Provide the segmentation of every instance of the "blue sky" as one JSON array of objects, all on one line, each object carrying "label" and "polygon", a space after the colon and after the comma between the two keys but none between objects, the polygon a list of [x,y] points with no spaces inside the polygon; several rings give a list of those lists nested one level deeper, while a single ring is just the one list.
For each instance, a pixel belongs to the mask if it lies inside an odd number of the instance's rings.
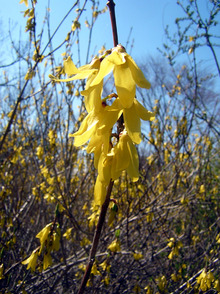
[{"label": "blue sky", "polygon": [[[115,0],[115,6],[118,30],[119,42],[124,45],[126,44],[131,28],[132,30],[130,41],[134,40],[134,46],[132,50],[132,55],[134,59],[139,60],[145,59],[149,55],[155,56],[159,55],[157,48],[163,48],[162,44],[166,42],[166,37],[164,31],[166,25],[169,25],[171,31],[175,31],[175,18],[183,16],[182,9],[176,4],[176,0]],[[26,8],[24,4],[19,4],[19,0],[7,0],[2,7],[1,5],[0,18],[3,33],[7,34],[9,27],[9,21],[12,29],[12,33],[15,38],[21,33],[23,39],[29,38],[25,32],[25,20],[22,13]],[[108,12],[98,17],[94,28],[90,54],[96,54],[104,43],[107,49],[113,46],[111,26]],[[69,0],[50,0],[51,12],[51,32],[53,32],[59,23],[75,1]],[[63,24],[53,41],[53,46],[56,47],[65,37],[71,26],[72,22],[77,15],[74,10],[70,16]],[[85,63],[85,58],[88,39],[88,29],[84,26],[84,18],[82,19],[81,40],[81,55],[82,63]],[[37,17],[39,28],[41,28],[48,0],[38,0],[37,7]],[[205,60],[207,64],[211,59],[208,51],[201,51],[200,58]],[[201,13],[205,14],[207,8],[205,4],[207,0],[199,0],[201,7]],[[100,4],[99,9],[103,9],[107,1],[100,0]],[[84,16],[86,16],[90,9],[88,6]],[[47,36],[45,33],[44,41],[46,45],[47,40]],[[220,58],[220,50],[218,49],[217,53]],[[77,56],[76,50],[73,55]],[[61,49],[60,54],[65,49]]]},{"label": "blue sky", "polygon": [[[164,29],[167,24],[172,26],[177,15],[181,15],[182,12],[175,0],[140,0],[136,1],[132,0],[115,0],[115,8],[118,28],[119,42],[125,45],[132,27],[131,41],[134,38],[134,46],[133,53],[140,55],[153,54],[157,52],[157,47],[161,47],[163,42],[165,41],[164,33]],[[12,24],[17,24],[16,29],[17,31],[21,27],[24,32],[25,21],[21,12],[25,10],[26,8],[24,4],[19,4],[19,0],[9,0],[5,1],[0,13],[0,17],[3,21],[3,27],[7,32],[9,18]],[[105,13],[99,17],[95,26],[94,33],[93,44],[92,49],[97,48],[98,51],[104,42],[107,48],[112,47],[112,35],[109,14]],[[58,0],[51,0],[51,27],[55,27],[75,1],[66,0],[62,1]],[[76,14],[72,13],[72,18],[67,19],[58,34],[60,41],[62,40],[62,32],[66,33],[69,29],[72,21],[75,18]],[[38,16],[41,20],[45,13],[45,9],[48,1],[44,0],[38,0]],[[100,0],[100,8],[104,7],[107,1]]]},{"label": "blue sky", "polygon": [[[140,0],[136,1],[132,0],[115,0],[115,7],[118,30],[119,42],[125,45],[132,27],[131,42],[134,38],[134,42],[133,55],[145,56],[147,54],[153,54],[157,52],[157,47],[161,47],[163,42],[165,41],[164,30],[166,24],[170,24],[172,26],[176,16],[182,13],[175,0]],[[24,31],[25,21],[21,12],[25,10],[26,8],[24,4],[19,4],[19,0],[10,0],[5,1],[0,13],[0,17],[3,22],[3,27],[4,31],[8,31],[8,24],[10,19],[11,26],[14,28],[13,24],[16,24],[16,31]],[[112,35],[109,14],[105,13],[99,17],[94,29],[93,40],[91,54],[95,49],[99,50],[102,44],[106,44],[106,48],[112,47]],[[59,1],[61,0],[51,0],[51,27],[55,29],[56,26],[70,8],[74,2],[69,0]],[[58,34],[59,41],[61,41],[63,36],[70,28],[72,20],[75,18],[76,14],[72,13],[72,17],[70,17],[65,21]],[[42,18],[45,14],[45,10],[48,1],[44,0],[38,0],[38,16],[42,21]],[[100,0],[100,8],[104,7],[107,1]]]}]

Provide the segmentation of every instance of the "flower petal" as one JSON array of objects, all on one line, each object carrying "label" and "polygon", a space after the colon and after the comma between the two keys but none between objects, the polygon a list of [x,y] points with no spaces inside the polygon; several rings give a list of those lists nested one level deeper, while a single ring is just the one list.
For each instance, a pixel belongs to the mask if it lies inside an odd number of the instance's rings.
[{"label": "flower petal", "polygon": [[143,73],[139,67],[137,65],[130,55],[127,54],[126,57],[127,62],[132,74],[132,76],[135,82],[139,87],[144,88],[150,89],[151,85],[146,79]]},{"label": "flower petal", "polygon": [[100,205],[100,206],[104,203],[106,195],[107,188],[107,184],[106,184],[99,180],[101,179],[100,178],[98,174],[96,181],[94,189],[94,200],[96,205]]},{"label": "flower petal", "polygon": [[44,255],[43,262],[43,270],[46,270],[50,265],[51,267],[52,262],[52,258],[50,254],[51,253],[48,253]]},{"label": "flower petal", "polygon": [[94,131],[95,125],[94,123],[94,125],[87,129],[88,130],[83,133],[83,134],[76,136],[75,137],[74,142],[74,146],[78,147],[83,145],[86,144],[86,143],[91,137]]},{"label": "flower petal", "polygon": [[124,53],[121,53],[116,50],[114,50],[111,54],[106,57],[106,59],[109,59],[107,60],[111,62],[115,65],[120,65],[125,63],[126,61],[124,57]]},{"label": "flower petal", "polygon": [[133,103],[132,107],[128,108],[123,110],[124,120],[126,129],[129,136],[134,143],[138,144],[142,141],[141,134],[141,124],[140,120]]},{"label": "flower petal", "polygon": [[74,77],[63,79],[59,79],[54,76],[50,74],[49,73],[49,78],[54,81],[57,82],[67,82],[75,80]]},{"label": "flower petal", "polygon": [[52,223],[51,223],[47,225],[36,235],[36,238],[39,238],[40,240],[41,245],[47,240],[48,236],[49,233],[51,229]]},{"label": "flower petal", "polygon": [[[91,91],[89,91],[85,90],[80,93],[83,95],[85,95],[85,106],[88,113],[92,111],[93,110],[97,112],[98,112],[101,110],[102,106],[101,100],[101,96],[103,85],[103,81],[100,82],[100,83],[91,89]],[[90,79],[89,77],[88,79]]]},{"label": "flower petal", "polygon": [[105,182],[103,183],[108,184],[111,178],[111,169],[112,157],[106,156],[103,152],[100,156],[98,164],[98,173],[100,181]]},{"label": "flower petal", "polygon": [[73,62],[70,56],[64,61],[64,72],[69,75],[74,75],[78,73],[79,71]]},{"label": "flower petal", "polygon": [[98,122],[98,117],[92,112],[90,112],[83,121],[78,131],[73,134],[70,135],[70,137],[75,137],[74,144],[77,147],[83,145],[90,139],[96,128],[96,126]]},{"label": "flower petal", "polygon": [[142,104],[137,101],[137,99],[134,99],[134,104],[136,112],[141,119],[143,120],[150,121],[154,120],[155,116],[155,114],[154,113],[147,110]]},{"label": "flower petal", "polygon": [[98,168],[98,164],[101,153],[107,155],[108,152],[110,147],[110,134],[106,133],[102,134],[103,135],[98,135],[97,132],[91,137],[91,139],[86,149],[87,153],[94,153],[94,165],[97,170]]},{"label": "flower petal", "polygon": [[113,70],[114,64],[111,62],[106,58],[101,62],[101,63],[99,71],[96,77],[90,85],[90,87],[92,87],[98,85],[103,80],[106,75],[107,75]]},{"label": "flower petal", "polygon": [[30,257],[23,261],[22,264],[26,265],[27,264],[28,264],[27,269],[31,268],[33,272],[34,270],[35,272],[35,270],[37,263],[38,254],[38,250],[35,249],[30,256]]},{"label": "flower petal", "polygon": [[105,110],[102,114],[100,118],[99,130],[101,134],[108,132],[113,126],[115,124],[119,117],[122,112],[123,111],[117,110],[113,111],[109,110],[108,106],[104,108],[106,109]]},{"label": "flower petal", "polygon": [[58,79],[54,76],[50,74],[49,77],[51,79],[56,82],[67,82],[80,79],[85,79],[87,78],[92,74],[98,71],[95,69],[91,69],[93,70],[87,70],[80,72],[72,77],[64,79]]},{"label": "flower petal", "polygon": [[133,182],[138,181],[139,177],[139,160],[137,151],[134,145],[131,140],[128,140],[127,145],[130,155],[130,159],[129,163],[130,163],[127,169],[128,174],[132,179]]},{"label": "flower petal", "polygon": [[129,151],[127,147],[127,140],[130,139],[127,134],[123,134],[120,138],[118,143],[114,149],[114,154],[112,162],[111,176],[113,180],[116,180],[120,175],[120,173],[128,168],[130,159],[130,155]]},{"label": "flower petal", "polygon": [[121,103],[124,108],[129,108],[132,106],[135,95],[136,90],[136,86],[134,81],[130,70],[127,64],[128,63],[116,66],[115,66],[114,70],[113,70],[115,82],[116,89]]}]

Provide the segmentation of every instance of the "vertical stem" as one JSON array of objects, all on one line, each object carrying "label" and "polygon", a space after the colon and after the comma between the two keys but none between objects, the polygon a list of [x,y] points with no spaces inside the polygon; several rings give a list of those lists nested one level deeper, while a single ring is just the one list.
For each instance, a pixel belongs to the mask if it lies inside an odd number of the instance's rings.
[{"label": "vertical stem", "polygon": [[110,197],[114,182],[111,179],[110,181],[107,192],[105,201],[103,204],[101,208],[101,212],[100,213],[99,218],[94,236],[92,246],[88,260],[87,266],[79,289],[78,294],[82,294],[83,293],[90,275],[93,264],[95,260],[95,257],[102,229],[109,204],[110,200]]},{"label": "vertical stem", "polygon": [[[107,3],[107,5],[109,9],[111,21],[113,37],[114,46],[116,47],[118,44],[118,38],[117,29],[115,13],[115,4],[113,0],[109,0]],[[117,128],[118,136],[123,129],[124,129],[123,124],[124,124],[123,113],[120,118],[118,120],[118,124]]]},{"label": "vertical stem", "polygon": [[[105,201],[102,206],[95,232],[92,244],[92,248],[91,248],[86,269],[83,277],[81,283],[79,290],[77,294],[82,294],[84,291],[91,272],[92,267],[94,263],[97,249],[100,238],[103,225],[104,224],[107,211],[109,205],[111,192],[113,187],[114,181],[110,180],[109,186],[108,187],[106,196]],[[114,46],[116,47],[118,44],[117,26],[116,25],[115,11],[114,6],[115,8],[115,2],[114,4],[113,0],[108,0],[107,5],[109,8],[110,15],[112,27],[113,37]],[[120,128],[118,128],[118,136],[120,132]]]},{"label": "vertical stem", "polygon": [[107,5],[109,8],[110,15],[112,28],[113,36],[113,40],[115,48],[118,44],[118,39],[117,28],[115,14],[115,4],[113,0],[109,0],[107,3]]}]

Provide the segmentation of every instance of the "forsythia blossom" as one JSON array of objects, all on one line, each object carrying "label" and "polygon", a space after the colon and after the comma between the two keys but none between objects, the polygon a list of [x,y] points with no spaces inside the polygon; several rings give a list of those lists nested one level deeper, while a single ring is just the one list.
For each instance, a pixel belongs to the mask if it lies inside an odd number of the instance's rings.
[{"label": "forsythia blossom", "polygon": [[[80,94],[84,96],[85,106],[88,113],[84,119],[78,131],[71,135],[74,139],[74,146],[81,146],[87,144],[86,149],[88,153],[94,153],[94,164],[98,171],[98,174],[94,191],[96,204],[100,205],[104,202],[108,185],[111,180],[116,180],[125,169],[133,181],[137,181],[139,177],[139,165],[138,154],[134,144],[138,144],[142,141],[141,134],[141,120],[146,120],[150,121],[154,119],[154,114],[146,109],[136,100],[136,86],[148,89],[150,88],[150,84],[146,79],[143,73],[129,54],[127,54],[123,46],[119,45],[107,51],[100,57],[94,58],[90,64],[77,68],[69,56],[64,62],[64,71],[69,77],[65,79],[58,79],[54,76],[50,75],[51,79],[57,82],[63,81],[67,82],[79,79],[87,79],[85,89]],[[115,88],[117,93],[112,93],[103,99],[102,95],[103,87],[103,82],[107,75],[113,72]],[[116,122],[122,118],[122,123],[117,134],[113,133],[112,131]]]},{"label": "forsythia blossom", "polygon": [[22,262],[22,264],[27,265],[27,269],[31,268],[34,272],[37,265],[37,261],[39,256],[43,253],[43,270],[46,270],[52,263],[51,251],[58,251],[60,246],[60,229],[58,225],[58,224],[51,223],[47,225],[36,235],[36,238],[39,238],[41,245],[36,249],[32,252],[31,256]]},{"label": "forsythia blossom", "polygon": [[34,270],[35,272],[35,270],[37,263],[38,254],[38,250],[34,250],[30,256],[30,257],[23,261],[22,264],[26,265],[27,263],[27,269],[31,268],[33,272]]}]

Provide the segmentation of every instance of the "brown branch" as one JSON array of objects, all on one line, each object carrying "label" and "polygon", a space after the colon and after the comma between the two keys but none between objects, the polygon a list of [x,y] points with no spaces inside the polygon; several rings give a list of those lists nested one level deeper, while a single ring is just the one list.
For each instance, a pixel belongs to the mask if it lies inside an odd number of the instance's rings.
[{"label": "brown branch", "polygon": [[101,233],[107,211],[109,205],[111,192],[113,187],[114,182],[111,179],[110,181],[107,192],[105,201],[103,204],[101,208],[101,210],[95,233],[93,240],[92,246],[88,260],[87,266],[79,289],[78,294],[82,294],[83,293],[90,275],[92,267],[94,263],[97,249]]},{"label": "brown branch", "polygon": [[115,14],[115,8],[114,10],[115,4],[113,0],[109,0],[107,3],[107,5],[109,9],[111,21],[113,36],[113,40],[115,48],[118,44],[118,39],[117,28]]}]

